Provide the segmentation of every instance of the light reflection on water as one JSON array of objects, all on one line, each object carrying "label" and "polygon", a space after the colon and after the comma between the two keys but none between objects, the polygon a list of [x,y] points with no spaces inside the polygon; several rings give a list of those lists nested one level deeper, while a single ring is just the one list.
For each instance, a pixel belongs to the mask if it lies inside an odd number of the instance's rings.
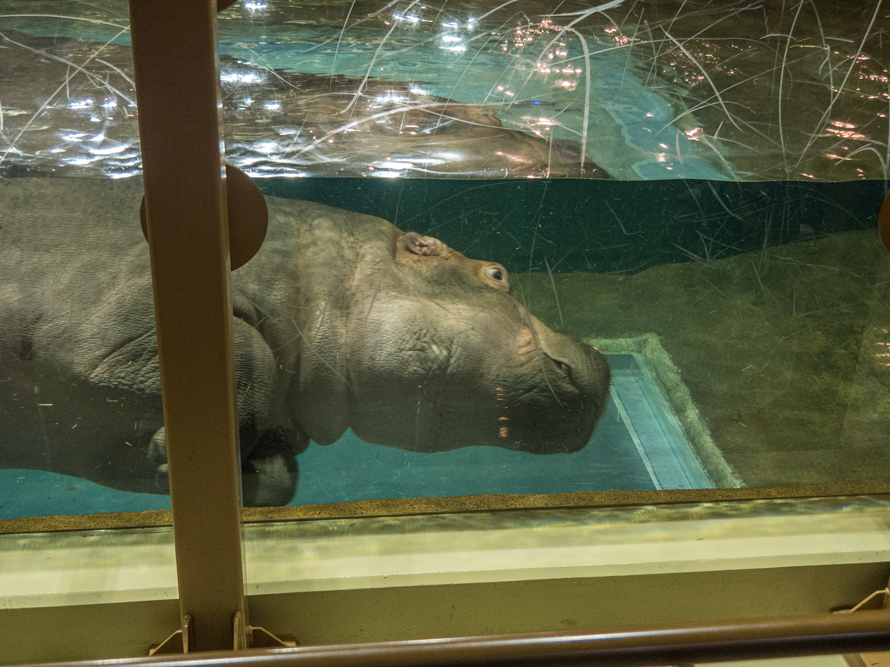
[{"label": "light reflection on water", "polygon": [[[468,3],[446,9],[406,2],[358,11],[280,1],[243,3],[219,15],[229,157],[253,175],[373,175],[371,154],[386,152],[400,167],[383,169],[386,176],[457,175],[464,177],[601,176],[592,163],[618,178],[800,179],[886,178],[890,155],[887,140],[887,50],[875,28],[872,4],[862,7],[861,20],[840,22],[829,7],[806,8],[786,38],[779,12],[764,29],[762,16],[744,4],[661,6],[643,18],[637,3],[607,2],[574,10],[571,3],[554,10],[517,0],[484,12]],[[38,54],[56,74],[32,76],[17,62],[4,85],[5,146],[0,146],[0,168],[125,175],[135,170],[108,154],[98,161],[77,145],[40,136],[55,127],[86,129],[98,124],[121,146],[134,146],[137,138],[128,48],[125,8],[112,2],[71,9],[84,14],[60,17],[40,0],[17,2],[18,14],[0,14],[0,28],[12,53]],[[503,143],[506,130],[517,130],[542,143],[517,163],[473,134],[480,126]],[[419,138],[434,136],[461,154],[460,160],[436,161]],[[45,83],[36,100],[65,84],[43,107],[14,90]],[[85,42],[34,42],[36,36],[72,35]]]}]

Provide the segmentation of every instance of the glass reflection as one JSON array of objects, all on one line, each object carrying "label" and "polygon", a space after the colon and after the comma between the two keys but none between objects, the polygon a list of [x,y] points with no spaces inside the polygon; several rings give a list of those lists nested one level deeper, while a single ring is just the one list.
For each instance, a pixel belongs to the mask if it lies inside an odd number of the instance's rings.
[{"label": "glass reflection", "polygon": [[[832,2],[800,4],[763,16],[751,4],[663,3],[651,8],[617,0],[589,7],[547,6],[518,0],[483,9],[468,4],[445,8],[413,2],[383,3],[360,10],[282,1],[270,3],[246,2],[221,15],[221,71],[229,158],[253,176],[380,176],[374,162],[384,152],[399,168],[384,169],[384,176],[539,177],[573,176],[622,179],[701,178],[722,180],[886,178],[888,160],[887,123],[888,93],[887,54],[877,21],[880,3],[865,3],[859,20],[851,20]],[[130,59],[122,8],[110,1],[61,18],[36,0],[19,0],[20,12],[0,15],[4,61],[0,73],[4,91],[0,170],[126,176],[138,173],[137,136]],[[108,146],[65,139],[78,134],[104,136]]]},{"label": "glass reflection", "polygon": [[[274,502],[303,504],[374,498],[818,483],[884,482],[888,329],[884,308],[887,261],[872,232],[888,166],[888,77],[878,2],[867,2],[852,16],[831,3],[798,2],[767,14],[748,3],[671,2],[546,5],[519,0],[483,7],[471,3],[443,6],[406,2],[335,6],[278,1],[241,3],[220,16],[222,89],[227,159],[261,182],[274,207],[309,210],[303,199],[336,206],[353,226],[373,224],[359,214],[377,215],[508,273],[513,314],[490,326],[489,340],[511,331],[543,333],[513,315],[533,312],[550,332],[597,344],[612,368],[612,389],[592,442],[549,438],[568,455],[534,456],[508,384],[496,377],[481,399],[465,379],[452,388],[456,413],[422,413],[429,423],[440,417],[456,433],[473,427],[473,413],[486,409],[491,447],[429,453],[403,430],[418,419],[417,391],[453,356],[451,339],[401,351],[427,361],[429,376],[410,388],[389,377],[362,386],[353,366],[339,372],[360,404],[332,437],[318,430],[273,442],[258,436],[246,446],[248,469],[266,466],[293,480],[292,453],[299,453],[300,482],[294,494],[278,494]],[[132,181],[140,172],[137,120],[124,5],[108,1],[59,15],[42,0],[21,0],[0,21],[0,174],[16,185],[26,176],[89,176]],[[248,322],[262,336],[279,327],[273,348],[288,382],[302,370],[287,346],[322,336],[327,305],[343,294],[345,269],[330,260],[309,276],[269,269],[246,300],[262,306]],[[150,506],[92,499],[86,462],[68,478],[38,476],[62,471],[41,448],[4,464],[8,488],[54,489],[54,505],[28,507],[7,500],[5,516]],[[375,265],[349,289],[363,296],[363,322],[404,321],[407,307],[393,314],[391,305],[411,293],[435,313],[446,308],[467,334],[492,311],[487,300],[471,316],[420,282],[377,299],[392,276]],[[103,210],[78,187],[54,210],[52,191],[65,189],[49,179],[23,203],[0,193],[0,220],[7,233],[22,214],[92,219]],[[272,274],[298,291],[329,282],[329,293],[276,319],[265,305]],[[157,455],[158,406],[127,416],[120,440]],[[17,260],[6,269],[0,307],[9,309],[28,283]],[[108,188],[115,225],[132,226],[135,197]],[[121,398],[85,392],[68,428],[78,434],[95,405]],[[37,393],[29,407],[36,424],[58,426],[48,414],[62,405]],[[298,421],[331,420],[331,407],[307,402]],[[532,425],[559,433],[567,419],[545,416]],[[48,264],[61,276],[72,251],[60,243],[60,257]],[[374,410],[399,398],[404,401],[374,424]],[[380,328],[360,336],[369,349],[383,340]],[[43,371],[23,384],[44,387],[52,374]],[[565,372],[552,356],[546,380]],[[463,436],[453,435],[434,449],[449,450]],[[312,348],[303,355],[341,367]],[[160,467],[130,477],[155,479]],[[560,406],[569,400],[550,386]],[[430,313],[415,328],[430,328]]]}]

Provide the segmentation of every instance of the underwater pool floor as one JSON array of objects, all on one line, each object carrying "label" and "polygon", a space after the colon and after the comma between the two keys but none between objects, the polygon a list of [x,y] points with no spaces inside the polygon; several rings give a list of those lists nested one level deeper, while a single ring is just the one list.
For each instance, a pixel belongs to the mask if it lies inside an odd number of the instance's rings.
[{"label": "underwater pool floor", "polygon": [[[485,494],[537,494],[608,490],[642,490],[710,488],[714,486],[693,452],[681,426],[647,366],[646,355],[636,352],[606,353],[614,375],[610,403],[589,445],[574,454],[537,455],[490,447],[468,447],[448,452],[425,454],[366,444],[349,432],[335,444],[323,448],[313,443],[299,458],[300,482],[291,506],[386,498],[446,497]],[[1,470],[0,485],[5,491],[0,499],[0,519],[162,509],[170,508],[169,496],[118,491],[84,480],[59,474],[27,470]]]}]

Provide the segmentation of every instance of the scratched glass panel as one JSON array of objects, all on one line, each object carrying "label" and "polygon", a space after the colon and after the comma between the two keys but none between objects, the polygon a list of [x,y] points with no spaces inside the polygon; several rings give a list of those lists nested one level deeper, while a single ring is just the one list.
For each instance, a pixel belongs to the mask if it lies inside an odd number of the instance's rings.
[{"label": "scratched glass panel", "polygon": [[[507,177],[569,177],[638,179],[691,178],[726,180],[839,180],[888,177],[886,8],[876,0],[851,4],[829,0],[787,3],[611,0],[599,3],[530,1],[423,3],[412,0],[312,2],[289,0],[245,0],[220,14],[221,78],[229,160],[255,177],[339,176],[500,178]],[[0,15],[1,81],[3,118],[0,172],[130,175],[138,171],[137,128],[125,3],[118,0],[71,4],[63,14],[47,0],[16,0]]]},{"label": "scratched glass panel", "polygon": [[169,508],[167,477],[152,460],[151,438],[162,425],[148,250],[138,223],[138,198],[125,195],[139,190],[137,181],[122,181],[123,190],[107,190],[107,180],[11,178],[0,182],[0,351],[0,453],[3,468],[0,516],[5,519],[34,516]]},{"label": "scratched glass panel", "polygon": [[[887,9],[881,2],[634,2],[291,2],[240,2],[219,15],[220,63],[227,160],[255,178],[269,199],[271,228],[260,255],[232,275],[246,504],[293,505],[402,498],[887,482],[888,257],[874,231],[890,159]],[[163,508],[165,471],[161,408],[151,364],[151,305],[138,218],[140,158],[126,2],[99,2],[59,7],[44,0],[15,1],[0,13],[0,338],[0,467],[0,516],[9,517]]]}]

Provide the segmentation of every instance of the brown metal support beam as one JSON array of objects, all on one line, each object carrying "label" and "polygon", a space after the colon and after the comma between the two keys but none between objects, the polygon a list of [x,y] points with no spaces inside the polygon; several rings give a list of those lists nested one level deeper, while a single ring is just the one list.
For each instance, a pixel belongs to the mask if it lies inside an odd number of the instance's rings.
[{"label": "brown metal support beam", "polygon": [[239,611],[244,619],[243,560],[240,519],[240,477],[229,283],[229,254],[218,63],[215,0],[129,0],[145,192],[148,237],[150,245],[178,577],[182,618],[191,617],[190,650],[219,650],[233,647],[233,615]]}]

